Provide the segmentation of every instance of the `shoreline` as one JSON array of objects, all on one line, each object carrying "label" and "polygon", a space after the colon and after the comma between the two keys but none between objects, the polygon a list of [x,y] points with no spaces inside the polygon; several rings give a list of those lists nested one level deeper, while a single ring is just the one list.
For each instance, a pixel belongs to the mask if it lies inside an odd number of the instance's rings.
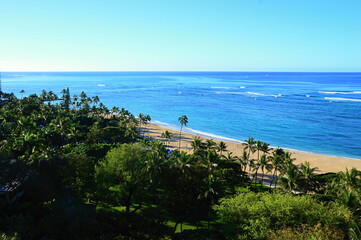
[{"label": "shoreline", "polygon": [[[300,164],[306,161],[310,162],[311,167],[317,167],[316,173],[336,172],[345,171],[347,167],[349,169],[354,167],[361,171],[361,159],[328,155],[324,155],[295,149],[283,148],[283,149],[292,153],[292,157],[296,159],[294,164]],[[221,141],[226,142],[228,151],[233,153],[236,156],[241,156],[243,152],[244,146],[242,145],[243,141],[238,140],[204,132],[184,127],[182,128],[182,139],[181,150],[191,152],[190,142],[194,136],[199,136],[204,141],[207,139],[212,139],[217,143]],[[172,139],[168,148],[173,149],[178,148],[179,141],[179,132],[180,126],[170,124],[157,121],[152,121],[145,127],[148,131],[144,135],[152,138],[152,139],[165,142],[165,138],[161,137],[162,132],[167,130],[173,134]],[[272,148],[278,148],[274,146],[269,146]]]},{"label": "shoreline", "polygon": [[[221,141],[244,144],[243,143],[245,142],[240,140],[226,137],[215,134],[205,132],[197,130],[192,129],[187,127],[183,127],[182,132],[191,134],[197,136],[199,136],[203,138],[216,140]],[[360,158],[341,156],[330,154],[317,153],[310,151],[296,149],[287,147],[277,146],[270,145],[270,148],[281,148],[289,152],[296,152],[306,154],[321,156],[326,157],[338,158],[343,159],[347,159],[361,161],[361,158]],[[155,120],[150,122],[151,124],[158,125],[162,126],[162,127],[176,131],[180,131],[180,126],[175,125],[162,122]]]}]

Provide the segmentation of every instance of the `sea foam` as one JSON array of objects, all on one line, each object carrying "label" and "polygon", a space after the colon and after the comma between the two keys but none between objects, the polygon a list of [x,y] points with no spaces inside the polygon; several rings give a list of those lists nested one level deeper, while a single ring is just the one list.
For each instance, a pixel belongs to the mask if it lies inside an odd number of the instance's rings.
[{"label": "sea foam", "polygon": [[266,96],[277,97],[275,98],[280,97],[283,95],[279,94],[276,95],[272,94],[267,94],[252,92],[247,92],[248,94],[260,96]]},{"label": "sea foam", "polygon": [[339,98],[325,97],[325,99],[333,101],[348,101],[357,102],[361,102],[361,99],[355,99],[343,98]]},{"label": "sea foam", "polygon": [[361,94],[361,91],[332,91],[328,92],[324,91],[318,91],[318,93],[325,94]]},{"label": "sea foam", "polygon": [[211,87],[209,88],[216,89],[243,89],[247,87],[241,86],[239,87]]}]

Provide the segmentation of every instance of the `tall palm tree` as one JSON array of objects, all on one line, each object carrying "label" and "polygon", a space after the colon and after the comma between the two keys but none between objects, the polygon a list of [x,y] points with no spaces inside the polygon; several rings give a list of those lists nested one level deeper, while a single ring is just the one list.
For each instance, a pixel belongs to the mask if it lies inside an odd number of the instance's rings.
[{"label": "tall palm tree", "polygon": [[264,154],[268,154],[271,149],[269,148],[269,144],[265,142],[262,142],[261,150],[263,153]]},{"label": "tall palm tree", "polygon": [[259,160],[255,160],[250,162],[250,166],[252,167],[252,171],[254,171],[255,172],[253,176],[253,179],[252,180],[256,182],[257,182],[258,172],[258,171],[260,167]]},{"label": "tall palm tree", "polygon": [[209,203],[208,208],[208,230],[210,226],[210,211],[212,206],[214,202],[215,197],[218,195],[217,189],[215,188],[216,182],[217,184],[218,179],[216,176],[215,172],[214,172],[218,165],[217,163],[219,159],[219,156],[213,150],[209,149],[207,149],[206,156],[203,161],[203,165],[206,169],[207,176],[205,180],[206,186],[203,193],[203,197],[208,200]]},{"label": "tall palm tree", "polygon": [[92,99],[93,102],[96,106],[100,101],[100,100],[98,96],[93,96]]},{"label": "tall palm tree", "polygon": [[145,119],[145,115],[143,113],[139,113],[138,117],[139,131],[139,135],[141,135],[141,129],[142,123],[143,123]]},{"label": "tall palm tree", "polygon": [[257,151],[257,160],[261,159],[260,158],[260,151],[262,150],[263,142],[258,140],[255,142],[255,148]]},{"label": "tall palm tree", "polygon": [[179,149],[181,149],[181,138],[182,134],[181,136],[183,126],[186,126],[188,122],[188,119],[186,115],[182,115],[182,116],[178,118],[178,120],[181,125],[180,131],[179,144]]},{"label": "tall palm tree", "polygon": [[80,104],[78,101],[78,97],[75,93],[73,96],[73,100],[72,104],[77,108],[81,105]]},{"label": "tall palm tree", "polygon": [[254,138],[250,137],[247,137],[249,138],[245,140],[243,144],[244,146],[245,144],[245,150],[248,150],[248,154],[247,158],[249,159],[250,158],[250,154],[255,152],[255,143]]},{"label": "tall palm tree", "polygon": [[274,150],[271,156],[269,156],[270,161],[272,162],[273,168],[274,172],[273,170],[272,180],[270,184],[270,187],[272,187],[272,185],[277,177],[277,173],[281,167],[283,163],[283,156],[282,158],[283,152],[279,151],[280,148],[278,148]]},{"label": "tall palm tree", "polygon": [[147,130],[146,126],[151,120],[151,116],[148,114],[144,116],[143,123],[145,126],[145,130],[143,132],[143,138],[144,136],[146,131],[148,131],[148,128]]},{"label": "tall palm tree", "polygon": [[249,161],[246,150],[244,150],[241,159],[240,157],[240,161],[243,163],[243,167],[242,171],[245,172],[246,172],[248,164],[249,164]]}]

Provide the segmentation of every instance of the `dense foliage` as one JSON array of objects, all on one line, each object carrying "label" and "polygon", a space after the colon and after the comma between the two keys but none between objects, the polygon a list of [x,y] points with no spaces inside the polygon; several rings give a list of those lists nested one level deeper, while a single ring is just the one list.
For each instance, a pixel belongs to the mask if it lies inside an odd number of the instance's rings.
[{"label": "dense foliage", "polygon": [[[268,144],[251,138],[245,140],[245,150],[242,156],[234,156],[223,142],[217,143],[210,139],[204,142],[196,136],[191,143],[192,153],[167,149],[174,135],[168,131],[163,132],[164,143],[149,139],[145,128],[151,119],[149,115],[140,113],[137,118],[127,110],[114,107],[110,110],[100,102],[98,97],[89,97],[84,93],[71,97],[68,89],[64,89],[59,97],[52,92],[43,91],[40,96],[33,94],[20,100],[12,94],[3,94],[0,103],[0,188],[0,239],[233,239],[360,239],[361,173],[354,168],[341,173],[316,175],[308,162],[296,166],[291,154],[281,149],[270,149]],[[181,128],[179,134],[179,148],[182,140],[182,127],[188,123],[188,118],[184,115],[178,118]]]},{"label": "dense foliage", "polygon": [[[254,193],[250,192],[241,194],[229,199],[223,199],[220,205],[215,207],[221,218],[227,225],[227,239],[256,239],[273,238],[274,235],[280,235],[281,232],[287,230],[298,234],[302,233],[308,237],[315,236],[319,237],[318,232],[323,232],[322,239],[343,239],[344,235],[343,230],[347,229],[351,216],[351,212],[346,208],[336,203],[324,204],[318,202],[310,196],[294,196],[290,194],[278,193]],[[278,234],[273,233],[278,232]]]}]

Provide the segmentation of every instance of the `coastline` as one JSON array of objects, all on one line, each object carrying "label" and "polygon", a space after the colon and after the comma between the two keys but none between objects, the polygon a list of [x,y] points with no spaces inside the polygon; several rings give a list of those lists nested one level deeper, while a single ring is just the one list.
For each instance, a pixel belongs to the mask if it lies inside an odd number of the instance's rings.
[{"label": "coastline", "polygon": [[[333,156],[324,155],[306,152],[293,149],[283,148],[287,151],[291,152],[294,159],[296,157],[295,164],[300,164],[306,161],[310,161],[311,167],[317,167],[316,173],[336,172],[345,171],[346,168],[350,169],[350,168],[354,167],[361,171],[361,159]],[[191,143],[193,136],[199,136],[204,141],[207,139],[212,139],[216,142],[224,141],[227,145],[227,150],[237,156],[241,156],[243,152],[244,146],[242,145],[242,141],[230,138],[224,137],[195,130],[189,128],[183,127],[182,132],[181,150],[191,152]],[[145,135],[155,140],[165,142],[165,138],[161,137],[162,132],[167,130],[173,134],[169,148],[174,149],[178,148],[179,140],[179,126],[169,124],[157,121],[153,121],[145,127],[147,129]],[[275,148],[273,145],[269,147]]]}]

